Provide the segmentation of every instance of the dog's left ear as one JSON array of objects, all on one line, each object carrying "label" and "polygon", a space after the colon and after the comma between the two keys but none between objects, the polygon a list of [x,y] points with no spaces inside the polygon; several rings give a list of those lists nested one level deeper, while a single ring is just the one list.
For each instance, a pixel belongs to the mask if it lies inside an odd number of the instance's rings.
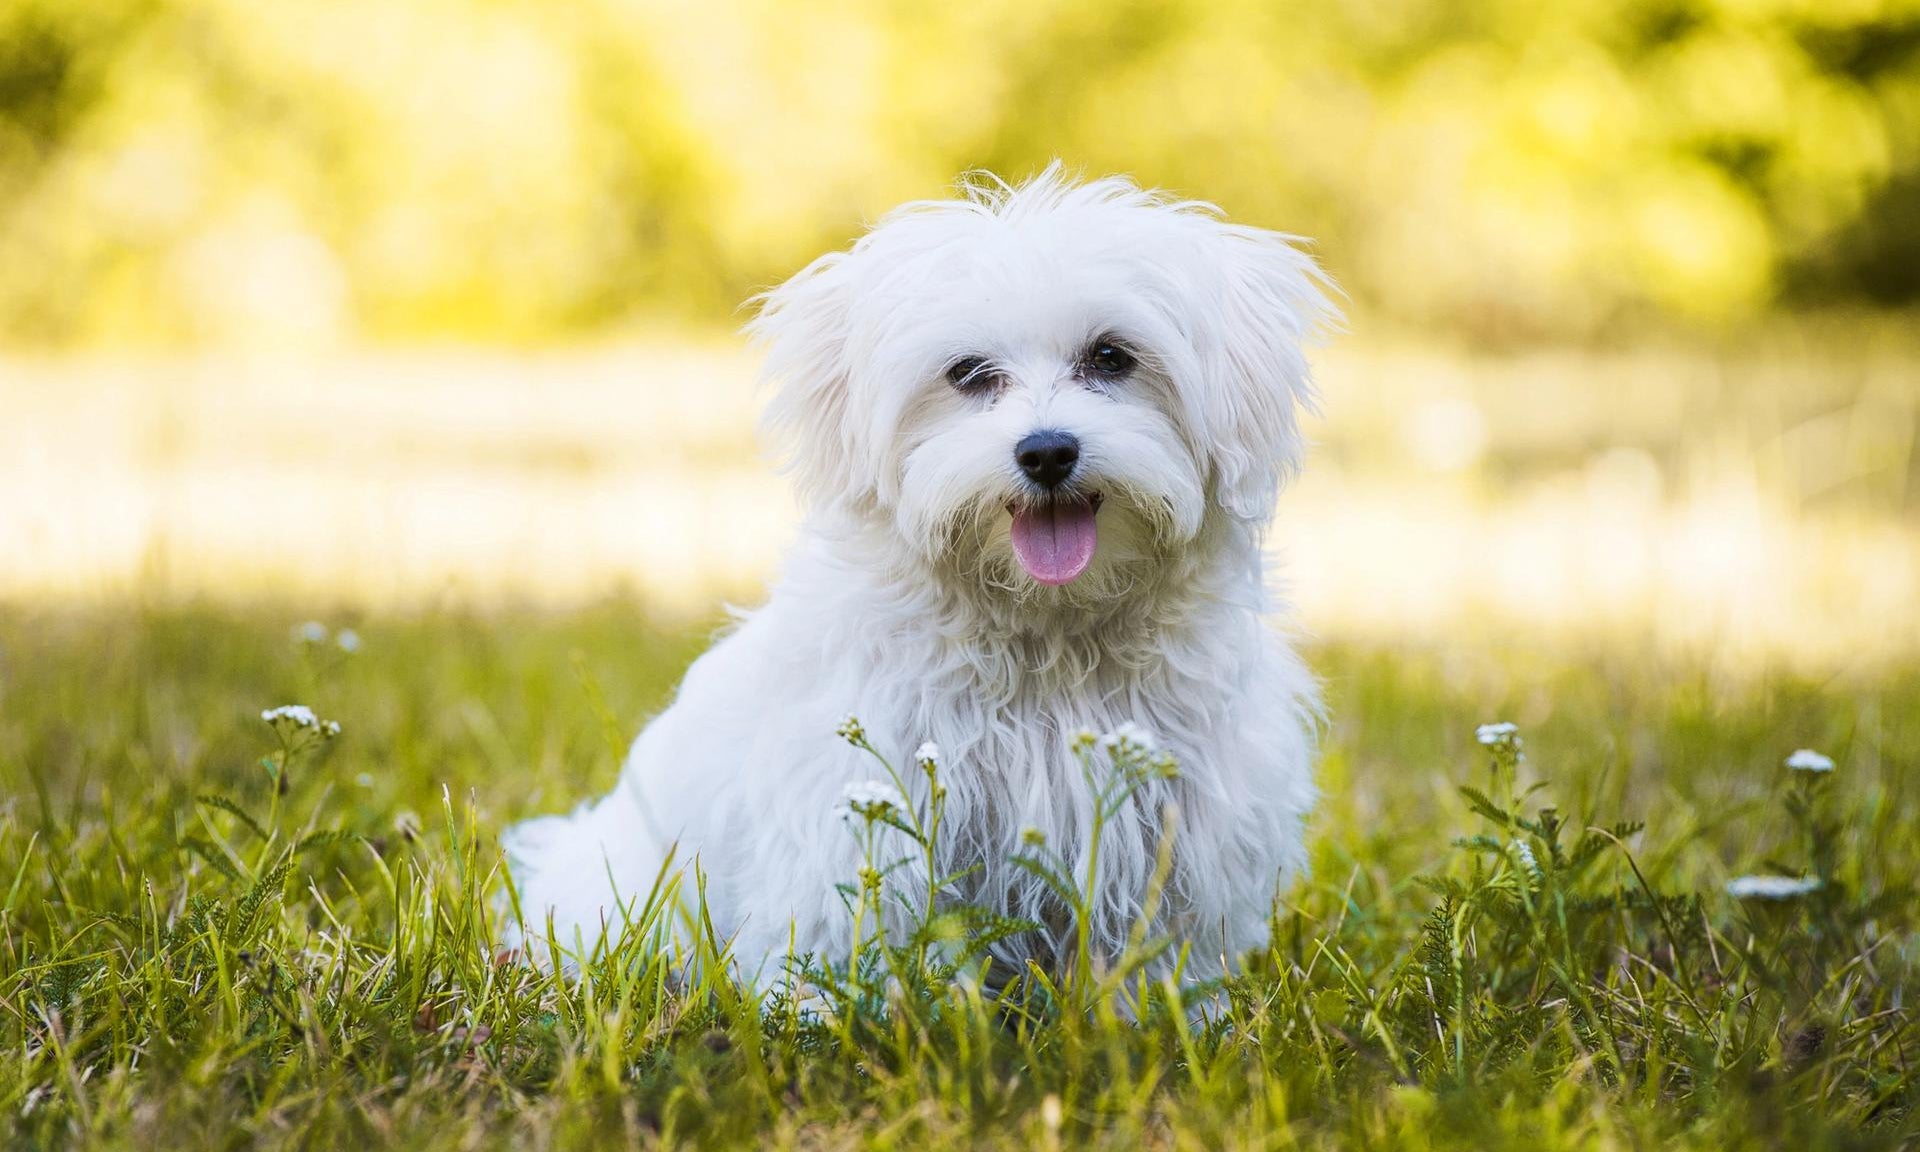
[{"label": "dog's left ear", "polygon": [[1212,222],[1221,276],[1214,382],[1205,390],[1205,435],[1212,451],[1216,497],[1223,508],[1237,517],[1263,524],[1271,514],[1280,484],[1298,468],[1304,448],[1297,412],[1315,411],[1317,399],[1303,346],[1340,319],[1332,282],[1290,236],[1249,227]]}]

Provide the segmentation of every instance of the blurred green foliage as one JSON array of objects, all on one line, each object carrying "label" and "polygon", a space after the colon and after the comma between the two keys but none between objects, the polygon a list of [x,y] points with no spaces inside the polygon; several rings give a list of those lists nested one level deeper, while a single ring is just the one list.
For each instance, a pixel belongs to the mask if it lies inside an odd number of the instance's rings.
[{"label": "blurred green foliage", "polygon": [[1017,177],[1054,157],[1215,200],[1240,219],[1311,235],[1361,308],[1403,322],[1485,337],[1604,337],[1649,324],[1717,327],[1788,307],[1910,304],[1920,292],[1920,5],[1911,0],[1371,0],[1311,5],[1232,0],[993,0],[951,5],[779,0],[689,4],[650,0],[0,0],[0,339],[18,345],[427,336],[539,339],[649,315],[724,321],[738,302],[904,198],[938,194],[957,172],[980,165]]}]

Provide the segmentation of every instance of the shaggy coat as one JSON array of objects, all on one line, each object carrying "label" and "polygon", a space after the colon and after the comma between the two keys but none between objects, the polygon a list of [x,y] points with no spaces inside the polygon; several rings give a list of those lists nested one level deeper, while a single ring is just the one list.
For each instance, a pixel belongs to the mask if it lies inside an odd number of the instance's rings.
[{"label": "shaggy coat", "polygon": [[[862,854],[839,809],[844,789],[883,773],[835,730],[852,713],[912,786],[915,747],[935,741],[948,797],[942,848],[948,870],[973,869],[946,895],[1046,925],[1002,943],[998,960],[1055,962],[1070,946],[1072,926],[1042,882],[1011,863],[1030,828],[1083,868],[1093,802],[1070,736],[1137,723],[1179,762],[1178,778],[1148,782],[1104,834],[1093,942],[1116,955],[1141,912],[1167,820],[1174,830],[1171,873],[1149,929],[1189,944],[1188,974],[1216,975],[1266,939],[1273,900],[1302,866],[1318,702],[1313,681],[1271,620],[1279,610],[1266,585],[1262,538],[1280,486],[1302,454],[1296,412],[1313,401],[1302,343],[1333,314],[1319,270],[1286,236],[1226,223],[1209,205],[1174,201],[1115,178],[1074,185],[1055,168],[1018,188],[986,181],[953,200],[903,206],[847,251],[825,256],[765,296],[751,328],[776,389],[765,420],[807,508],[803,528],[766,606],[747,614],[690,668],[672,704],[639,734],[613,793],[573,814],[519,824],[506,837],[513,876],[532,932],[586,948],[652,889],[666,862],[698,861],[710,913],[747,975],[776,976],[789,950],[844,958],[852,926],[839,886],[855,879]],[[1015,448],[1039,430],[1069,436],[1079,452],[1068,479],[1040,484]],[[1056,513],[1092,557],[1033,560],[1014,535]]]}]

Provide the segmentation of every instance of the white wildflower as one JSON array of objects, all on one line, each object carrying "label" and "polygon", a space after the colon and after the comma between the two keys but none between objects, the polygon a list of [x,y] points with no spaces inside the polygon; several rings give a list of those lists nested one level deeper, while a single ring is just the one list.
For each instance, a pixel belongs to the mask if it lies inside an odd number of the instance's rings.
[{"label": "white wildflower", "polygon": [[1518,726],[1511,722],[1498,722],[1479,725],[1476,730],[1476,739],[1479,744],[1489,747],[1519,747],[1521,743]]},{"label": "white wildflower", "polygon": [[898,789],[888,782],[870,779],[849,783],[843,790],[837,808],[843,820],[881,820],[896,812],[904,812],[907,806]]},{"label": "white wildflower", "polygon": [[1785,760],[1785,766],[1790,770],[1820,773],[1832,772],[1836,763],[1829,757],[1812,749],[1798,749]]},{"label": "white wildflower", "polygon": [[328,640],[329,632],[325,625],[318,621],[310,620],[295,626],[292,630],[292,638],[296,643],[323,644]]},{"label": "white wildflower", "polygon": [[940,751],[937,744],[930,740],[922,743],[915,752],[914,757],[916,763],[923,766],[937,765],[940,758]]},{"label": "white wildflower", "polygon": [[356,631],[352,629],[342,629],[335,635],[335,644],[342,651],[350,654],[358,651],[361,646],[361,640]]},{"label": "white wildflower", "polygon": [[1100,741],[1097,735],[1090,727],[1082,726],[1069,735],[1069,747],[1076,752],[1090,751]]},{"label": "white wildflower", "polygon": [[1123,751],[1152,752],[1158,747],[1156,738],[1147,729],[1132,721],[1127,721],[1117,726],[1100,740],[1101,746],[1109,751]]},{"label": "white wildflower", "polygon": [[283,722],[296,728],[314,729],[319,727],[319,721],[309,706],[297,704],[288,704],[265,710],[261,714],[262,720],[276,727]]},{"label": "white wildflower", "polygon": [[899,800],[899,791],[888,782],[875,779],[850,782],[843,788],[842,797],[843,802],[850,805],[894,804]]},{"label": "white wildflower", "polygon": [[835,730],[837,735],[852,744],[859,745],[865,741],[865,732],[860,720],[853,713],[848,713]]},{"label": "white wildflower", "polygon": [[1726,890],[1729,895],[1741,899],[1787,900],[1797,898],[1819,890],[1822,886],[1822,880],[1814,877],[1793,877],[1773,875],[1748,875],[1735,878],[1727,883]]},{"label": "white wildflower", "polygon": [[1541,875],[1542,871],[1529,843],[1524,840],[1516,839],[1511,844],[1515,854],[1526,869],[1536,877]]},{"label": "white wildflower", "polygon": [[321,720],[307,705],[290,704],[264,710],[261,714],[261,719],[280,732],[312,732],[325,738],[331,738],[340,735],[341,727],[337,721]]}]

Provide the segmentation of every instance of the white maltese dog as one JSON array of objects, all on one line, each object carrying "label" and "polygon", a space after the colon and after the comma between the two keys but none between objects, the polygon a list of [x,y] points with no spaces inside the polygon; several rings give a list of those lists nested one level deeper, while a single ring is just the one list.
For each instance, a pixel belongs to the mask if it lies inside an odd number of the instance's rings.
[{"label": "white maltese dog", "polygon": [[[863,850],[843,819],[842,797],[885,773],[835,732],[851,712],[874,747],[923,787],[915,757],[936,754],[946,797],[941,853],[958,878],[944,895],[1045,926],[999,943],[996,960],[1056,965],[1072,955],[1073,924],[1047,884],[1012,862],[1036,831],[1084,878],[1094,798],[1073,734],[1123,730],[1173,756],[1179,775],[1145,781],[1102,832],[1091,941],[1111,959],[1149,907],[1148,932],[1188,944],[1187,975],[1217,975],[1266,939],[1275,895],[1302,866],[1318,703],[1311,675],[1270,626],[1261,541],[1280,485],[1303,453],[1296,412],[1313,401],[1303,341],[1334,314],[1322,273],[1286,236],[1225,222],[1210,205],[1172,200],[1116,178],[1075,185],[1055,167],[1018,188],[984,180],[955,199],[902,206],[846,251],[823,256],[766,296],[749,328],[777,385],[764,425],[781,446],[806,509],[804,526],[770,598],[692,665],[673,703],[638,735],[615,791],[595,804],[512,828],[505,842],[529,932],[572,951],[618,935],[635,907],[683,865],[699,869],[711,922],[747,975],[778,976],[789,954],[845,958],[853,925],[840,885],[856,882]],[[1150,901],[1164,829],[1173,832],[1170,869]]]}]

